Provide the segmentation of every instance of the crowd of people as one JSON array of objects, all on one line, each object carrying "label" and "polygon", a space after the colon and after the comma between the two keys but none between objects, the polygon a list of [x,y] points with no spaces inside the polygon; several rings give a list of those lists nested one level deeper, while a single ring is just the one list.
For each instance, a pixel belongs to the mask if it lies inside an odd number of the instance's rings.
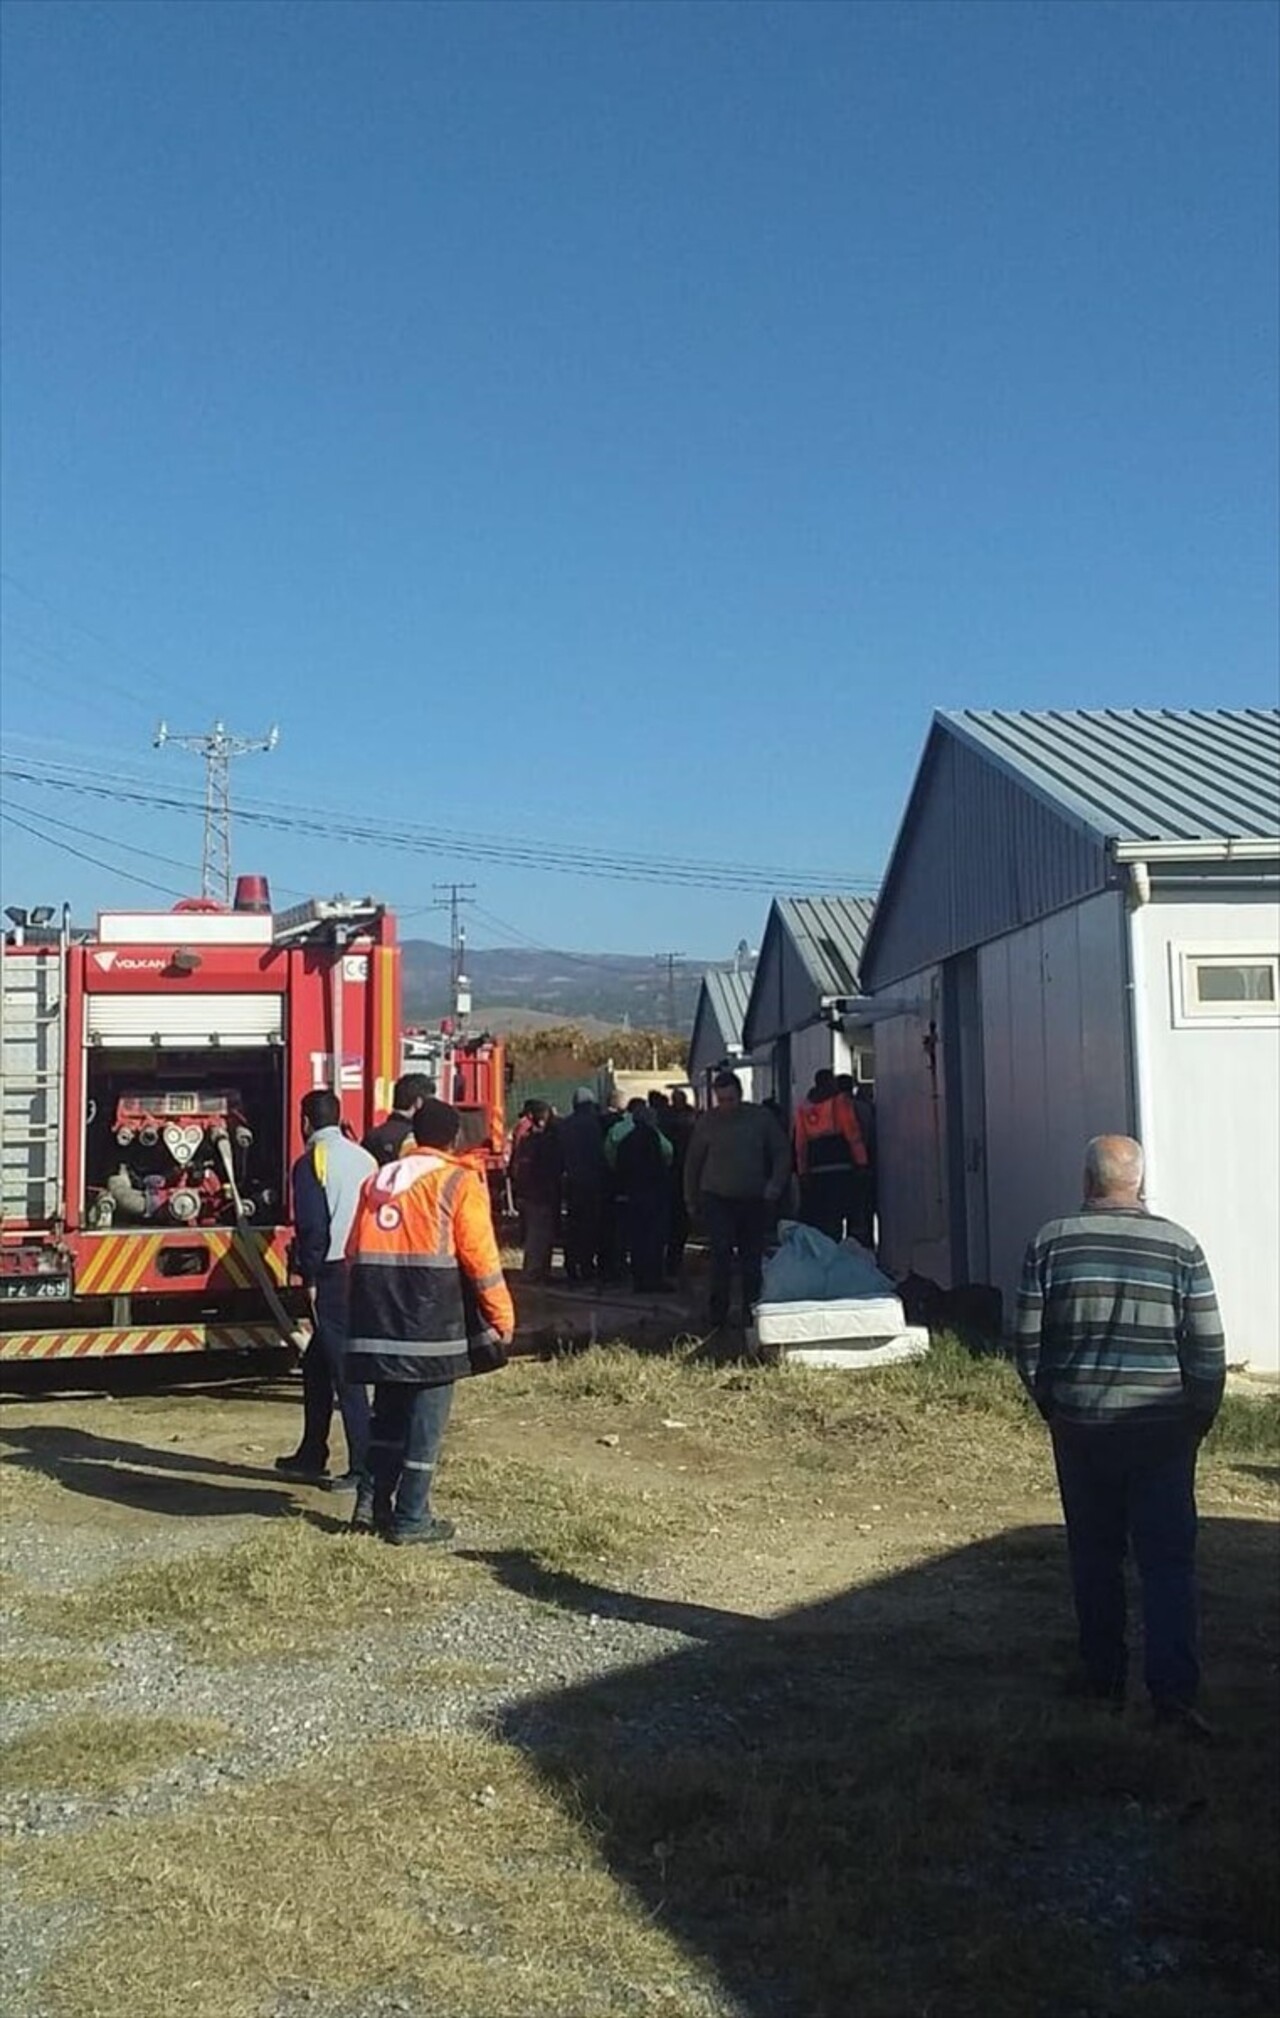
[{"label": "crowd of people", "polygon": [[[1141,1144],[1113,1135],[1089,1143],[1080,1210],[1043,1226],[1026,1251],[1015,1336],[1018,1371],[1051,1433],[1068,1541],[1079,1641],[1081,1691],[1113,1707],[1123,1703],[1128,1671],[1123,1560],[1131,1544],[1143,1592],[1145,1682],[1158,1718],[1203,1741],[1213,1735],[1196,1708],[1199,1680],[1194,1572],[1196,1455],[1222,1401],[1227,1353],[1213,1281],[1193,1235],[1146,1208]],[[459,1112],[402,1079],[391,1115],[360,1146],[344,1132],[337,1094],[317,1089],[302,1100],[303,1152],[292,1169],[296,1269],[311,1301],[312,1329],[304,1360],[302,1443],[276,1464],[284,1474],[354,1492],[351,1528],[398,1545],[448,1542],[455,1528],[431,1508],[432,1485],[457,1380],[500,1368],[516,1328],[484,1174],[462,1149]],[[623,1116],[603,1113],[586,1087],[563,1122],[542,1102],[527,1103],[512,1164],[533,1271],[549,1269],[562,1215],[566,1266],[578,1281],[617,1267],[624,1251],[636,1282],[653,1285],[678,1268],[691,1217],[700,1219],[711,1251],[711,1316],[725,1322],[736,1263],[746,1310],[759,1297],[761,1260],[770,1223],[794,1181],[815,1226],[865,1225],[873,1208],[871,1119],[832,1075],[821,1074],[797,1117],[793,1145],[774,1112],[744,1101],[734,1074],[717,1075],[712,1109],[698,1118],[681,1095],[632,1100]],[[334,1408],[340,1409],[349,1453],[346,1471],[328,1478],[329,1439]]]},{"label": "crowd of people", "polygon": [[744,1313],[758,1299],[760,1261],[777,1218],[793,1215],[838,1239],[851,1235],[870,1249],[874,1241],[874,1113],[869,1093],[824,1067],[798,1110],[790,1140],[776,1102],[747,1103],[736,1075],[727,1069],[716,1075],[711,1110],[699,1116],[683,1090],[632,1098],[624,1111],[602,1107],[590,1086],[575,1092],[570,1115],[559,1117],[545,1100],[527,1100],[515,1127],[510,1160],[511,1195],[520,1221],[526,1281],[550,1281],[556,1247],[561,1247],[567,1283],[630,1281],[637,1293],[664,1293],[678,1287],[692,1225],[701,1228],[712,1255],[711,1321],[727,1321],[724,1262],[737,1254],[742,1270]]}]

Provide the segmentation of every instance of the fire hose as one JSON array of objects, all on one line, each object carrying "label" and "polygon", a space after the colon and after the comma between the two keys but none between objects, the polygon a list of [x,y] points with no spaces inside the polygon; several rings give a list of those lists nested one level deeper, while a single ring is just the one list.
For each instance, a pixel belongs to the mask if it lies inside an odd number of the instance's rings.
[{"label": "fire hose", "polygon": [[226,1176],[234,1207],[237,1236],[241,1242],[241,1249],[262,1291],[283,1342],[292,1350],[300,1349],[306,1341],[286,1311],[266,1265],[259,1245],[254,1241],[235,1174],[231,1144],[226,1132],[219,1132],[215,1138],[216,1148]]}]

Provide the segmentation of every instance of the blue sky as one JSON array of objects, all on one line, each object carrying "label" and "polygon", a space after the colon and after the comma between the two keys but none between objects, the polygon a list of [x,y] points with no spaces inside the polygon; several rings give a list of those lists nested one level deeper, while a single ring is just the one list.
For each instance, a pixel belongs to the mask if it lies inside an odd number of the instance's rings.
[{"label": "blue sky", "polygon": [[[934,707],[1273,704],[1277,679],[1277,10],[1268,4],[703,4],[122,4],[7,0],[4,10],[4,746],[165,790],[196,788],[195,760],[149,749],[152,723],[282,730],[279,750],[240,766],[238,792],[335,818],[389,817],[543,844],[874,878],[883,864]],[[372,888],[407,907],[429,904],[434,879],[474,877],[487,918],[555,945],[717,956],[760,931],[763,895],[614,882],[241,829],[236,856],[289,888]],[[146,901],[115,869],[185,885],[200,846],[194,817],[11,784],[10,809],[42,805],[89,864],[4,829],[5,900]]]}]

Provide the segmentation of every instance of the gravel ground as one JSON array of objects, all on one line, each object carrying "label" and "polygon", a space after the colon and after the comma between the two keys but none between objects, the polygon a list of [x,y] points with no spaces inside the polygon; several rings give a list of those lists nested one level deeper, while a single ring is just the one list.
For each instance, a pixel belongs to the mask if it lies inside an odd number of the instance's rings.
[{"label": "gravel ground", "polygon": [[[10,1695],[0,1701],[0,1743],[77,1711],[219,1721],[227,1733],[216,1744],[159,1770],[129,1791],[100,1797],[0,1787],[0,1840],[16,1842],[61,1836],[112,1818],[163,1819],[208,1796],[276,1777],[370,1739],[491,1726],[505,1713],[526,1705],[524,1729],[533,1737],[541,1721],[535,1706],[550,1693],[639,1667],[699,1642],[675,1629],[606,1615],[567,1610],[508,1589],[494,1589],[447,1604],[424,1619],[386,1620],[373,1643],[363,1630],[335,1636],[320,1652],[223,1664],[196,1660],[175,1638],[147,1631],[94,1643],[90,1652],[109,1672],[86,1687]],[[259,1529],[257,1517],[180,1525],[123,1534],[105,1528],[61,1533],[25,1506],[6,1521],[0,1567],[26,1585],[54,1593],[75,1589],[135,1565],[174,1559],[210,1546],[227,1547]],[[4,1908],[5,2013],[44,2018],[33,1988],[61,1945],[72,1939],[84,1917],[62,1906],[32,1907],[7,1899]],[[418,2009],[410,1998],[387,1993],[338,2006],[312,1993],[283,1998],[271,2018],[381,2018]],[[13,1604],[0,1608],[0,1644],[9,1658],[82,1652],[34,1629]],[[736,2018],[740,2005],[724,1997],[707,2001],[687,2018]],[[470,1522],[459,1546],[496,1547],[498,1535]],[[461,1679],[449,1671],[465,1666],[490,1672]],[[657,1738],[658,1712],[653,1733],[630,1732],[635,1743]],[[626,2009],[611,1992],[610,2012]]]},{"label": "gravel ground", "polygon": [[[628,1575],[626,1597],[599,1593],[599,1611],[573,1610],[498,1582],[467,1586],[418,1617],[388,1617],[375,1628],[338,1635],[317,1652],[230,1662],[208,1661],[166,1634],[146,1631],[73,1647],[35,1629],[16,1601],[0,1609],[0,1644],[8,1657],[91,1654],[108,1672],[87,1686],[0,1699],[0,1743],[79,1711],[217,1721],[225,1734],[124,1793],[100,1797],[0,1788],[0,1841],[60,1838],[114,1817],[159,1820],[378,1738],[471,1728],[506,1732],[529,1754],[564,1743],[569,1692],[720,1641],[719,1662],[734,1667],[733,1716],[705,1682],[715,1663],[692,1659],[680,1671],[686,1687],[629,1695],[624,1716],[608,1728],[608,1743],[650,1757],[705,1737],[721,1758],[738,1753],[740,1721],[754,1743],[772,1729],[805,1726],[828,1674],[837,1711],[856,1699],[864,1661],[874,1666],[880,1630],[900,1598],[889,1571],[936,1548],[919,1524],[899,1532],[878,1574],[890,1595],[877,1598],[868,1554],[861,1639],[811,1637],[804,1643],[804,1670],[751,1658],[763,1646],[760,1627],[748,1627],[738,1664],[733,1614],[643,1603],[661,1579]],[[1176,1981],[1215,1962],[1194,1943],[1147,1935],[1142,1924],[1157,1892],[1158,1832],[1168,1820],[1137,1801],[1101,1820],[1095,1808],[1063,1805],[1009,1846],[1006,1879],[1031,1916],[1108,1935],[1121,1982]],[[70,1592],[121,1571],[243,1541],[290,1502],[266,1475],[256,1510],[176,1520],[132,1508],[121,1518],[55,1483],[23,1485],[0,1538],[0,1568],[27,1590]],[[85,1916],[66,1905],[33,1906],[11,1899],[4,1904],[0,2013],[44,2018],[34,1988],[58,1950],[74,1942]],[[269,2018],[422,2018],[418,2000],[389,1991],[346,2004],[299,1990],[280,1997]],[[929,1605],[964,1606],[972,1565],[960,1557],[945,1592],[914,1597],[921,1632],[935,1628]],[[746,2007],[726,1992],[678,2004],[680,2018],[745,2018]],[[511,1538],[477,1520],[467,1520],[459,1547],[495,1551]],[[739,1552],[745,1587],[766,1590],[771,1558],[748,1547]],[[1249,1951],[1233,1958],[1237,1973],[1266,1989],[1272,1982],[1268,1957]],[[622,2018],[632,2009],[626,1984],[602,1984],[600,2013]],[[750,2018],[774,2018],[775,1996],[763,1986],[749,1998]],[[844,1519],[839,1544],[847,1560],[870,1525]],[[990,1886],[990,1870],[953,1874],[958,1888]],[[778,1991],[776,2018],[795,2018]],[[348,1502],[328,1500],[324,1511],[342,1516]],[[813,1521],[834,1518],[815,1497]],[[696,1564],[679,1588],[699,1585]],[[712,1588],[709,1602],[735,1602]]]}]

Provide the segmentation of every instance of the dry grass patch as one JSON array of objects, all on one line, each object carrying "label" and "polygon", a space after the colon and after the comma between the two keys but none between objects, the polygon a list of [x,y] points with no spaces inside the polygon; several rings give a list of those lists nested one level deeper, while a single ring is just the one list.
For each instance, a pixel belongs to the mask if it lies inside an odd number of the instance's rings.
[{"label": "dry grass patch", "polygon": [[61,1691],[90,1689],[108,1678],[111,1671],[106,1662],[89,1656],[49,1656],[0,1654],[0,1694],[8,1698]]},{"label": "dry grass patch", "polygon": [[512,1670],[502,1665],[462,1659],[439,1658],[416,1663],[397,1671],[397,1687],[404,1686],[412,1690],[428,1693],[437,1688],[494,1688],[510,1681]]},{"label": "dry grass patch", "polygon": [[435,1609],[461,1593],[473,1576],[466,1564],[423,1550],[392,1551],[369,1538],[322,1532],[305,1520],[285,1518],[264,1525],[262,1532],[223,1549],[202,1550],[171,1561],[133,1567],[69,1594],[30,1602],[46,1625],[69,1636],[98,1638],[145,1630],[175,1634],[204,1659],[223,1660],[307,1651],[356,1626]]},{"label": "dry grass patch", "polygon": [[582,1577],[603,1569],[637,1566],[653,1559],[662,1549],[685,1534],[697,1516],[697,1506],[658,1492],[636,1490],[527,1461],[466,1455],[455,1458],[442,1473],[442,1498],[449,1506],[499,1521],[543,1569]]},{"label": "dry grass patch", "polygon": [[57,1790],[89,1794],[118,1794],[143,1784],[156,1771],[224,1738],[224,1727],[214,1721],[85,1713],[53,1720],[0,1745],[0,1784],[9,1789]]},{"label": "dry grass patch", "polygon": [[212,1798],[181,1820],[113,1824],[17,1854],[18,1876],[31,1899],[92,1905],[94,1920],[50,1969],[38,1994],[53,2018],[162,2018],[185,2009],[206,2018],[257,2018],[288,1993],[318,1992],[326,2008],[382,1989],[454,2018],[593,2018],[629,2011],[692,2015],[724,2008],[708,1996],[709,1976],[645,1915],[600,1859],[588,1830],[516,1752],[479,1736],[449,1735],[377,1745],[240,1795]]}]

